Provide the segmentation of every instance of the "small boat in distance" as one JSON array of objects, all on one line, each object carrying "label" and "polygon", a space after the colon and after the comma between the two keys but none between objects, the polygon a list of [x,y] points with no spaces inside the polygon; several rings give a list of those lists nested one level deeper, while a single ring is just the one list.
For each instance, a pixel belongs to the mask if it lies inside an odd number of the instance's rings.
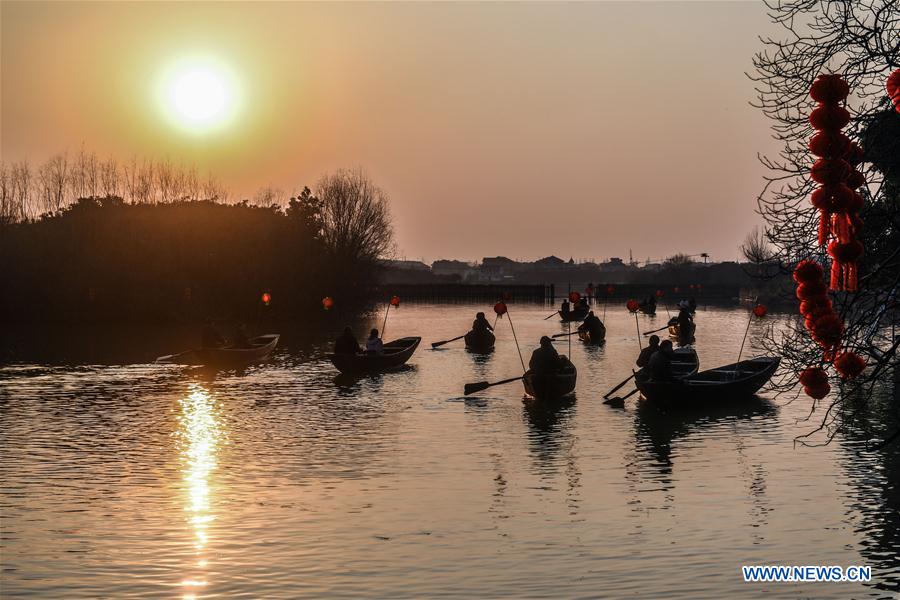
[{"label": "small boat in distance", "polygon": [[578,334],[579,339],[586,344],[593,345],[597,345],[601,344],[605,342],[605,337],[606,331],[605,326],[596,338],[592,335],[590,331],[579,331]]},{"label": "small boat in distance", "polygon": [[465,347],[468,352],[479,354],[487,354],[493,352],[495,348],[495,335],[486,329],[481,331],[471,330],[465,336]]},{"label": "small boat in distance", "polygon": [[269,357],[274,350],[280,338],[280,334],[267,334],[251,338],[247,347],[226,346],[218,348],[202,348],[171,355],[161,356],[155,362],[188,365],[200,365],[218,368],[231,368],[243,366],[259,362]]},{"label": "small boat in distance", "polygon": [[526,394],[535,400],[550,401],[562,398],[572,393],[576,387],[577,371],[574,365],[570,362],[559,370],[553,373],[543,374],[536,374],[529,369],[522,378]]},{"label": "small boat in distance", "polygon": [[573,310],[566,314],[561,311],[557,311],[560,317],[561,322],[570,322],[583,321],[587,316],[590,311],[590,308],[582,308],[584,309]]},{"label": "small boat in distance", "polygon": [[328,357],[337,369],[342,373],[358,374],[384,372],[394,370],[403,366],[413,354],[421,341],[421,337],[405,337],[384,344],[384,353],[371,353],[363,352],[352,354],[342,354],[328,353]]},{"label": "small boat in distance", "polygon": [[693,403],[728,400],[753,396],[757,392],[769,381],[780,363],[780,357],[759,357],[690,375],[683,378],[670,381],[654,381],[636,377],[635,382],[642,395],[649,400],[662,403]]}]

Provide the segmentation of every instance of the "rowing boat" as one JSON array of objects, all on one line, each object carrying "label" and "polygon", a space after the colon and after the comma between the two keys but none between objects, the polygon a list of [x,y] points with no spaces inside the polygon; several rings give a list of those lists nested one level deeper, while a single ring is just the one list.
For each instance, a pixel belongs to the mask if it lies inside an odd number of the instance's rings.
[{"label": "rowing boat", "polygon": [[384,351],[380,353],[363,352],[351,354],[339,354],[331,353],[327,355],[336,368],[342,373],[370,373],[388,371],[402,367],[413,354],[421,341],[421,337],[405,337],[384,344]]},{"label": "rowing boat", "polygon": [[604,343],[606,331],[605,327],[598,329],[598,333],[595,337],[590,331],[586,331],[579,330],[578,335],[579,339],[586,344],[591,344],[596,345]]},{"label": "rowing boat", "polygon": [[572,393],[576,386],[577,372],[575,366],[570,362],[565,366],[554,373],[534,373],[529,369],[522,378],[526,394],[534,399],[547,401],[559,399]]},{"label": "rowing boat", "polygon": [[668,325],[668,332],[671,338],[677,342],[680,345],[684,346],[692,344],[695,342],[695,338],[694,334],[697,326],[693,323],[690,323],[689,333],[683,336],[682,335],[681,329],[678,323],[670,321]]},{"label": "rowing boat", "polygon": [[560,317],[561,322],[570,322],[583,321],[587,316],[590,311],[589,307],[581,310],[573,310],[565,314],[561,311],[557,311]]},{"label": "rowing boat", "polygon": [[701,402],[715,400],[722,401],[753,396],[757,392],[769,381],[780,363],[780,357],[760,357],[697,373],[683,378],[670,381],[655,381],[648,379],[636,378],[636,384],[643,396],[649,400],[665,403],[682,402]]},{"label": "rowing boat", "polygon": [[495,337],[488,329],[480,331],[472,330],[465,335],[465,346],[467,351],[479,354],[487,354],[493,352],[495,347]]},{"label": "rowing boat", "polygon": [[259,362],[269,357],[277,345],[279,338],[279,334],[268,334],[251,338],[247,347],[226,346],[219,348],[202,348],[157,358],[155,362],[189,365],[200,365],[220,368],[241,366]]}]

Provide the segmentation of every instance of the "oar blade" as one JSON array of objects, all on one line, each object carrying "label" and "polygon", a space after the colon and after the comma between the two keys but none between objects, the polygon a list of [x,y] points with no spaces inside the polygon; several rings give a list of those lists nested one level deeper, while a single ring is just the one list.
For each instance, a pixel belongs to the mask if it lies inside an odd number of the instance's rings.
[{"label": "oar blade", "polygon": [[481,381],[483,382],[472,383],[468,383],[464,385],[464,395],[469,395],[488,388],[491,384],[487,381]]}]

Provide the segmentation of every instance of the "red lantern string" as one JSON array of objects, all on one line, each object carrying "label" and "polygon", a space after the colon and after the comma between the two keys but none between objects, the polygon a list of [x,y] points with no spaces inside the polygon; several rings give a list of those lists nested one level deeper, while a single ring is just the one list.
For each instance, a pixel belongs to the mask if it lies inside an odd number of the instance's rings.
[{"label": "red lantern string", "polygon": [[856,239],[862,227],[862,222],[856,213],[862,208],[862,198],[853,191],[865,185],[865,177],[856,167],[863,159],[863,149],[840,131],[850,122],[850,114],[841,103],[845,102],[849,92],[849,85],[839,74],[821,74],[810,87],[810,96],[820,104],[809,115],[810,124],[818,132],[809,140],[809,149],[817,158],[810,171],[811,180],[822,185],[811,194],[810,202],[819,212],[817,239],[819,246],[827,246],[833,262],[829,287],[833,290],[857,291],[857,263],[862,254],[862,247]]}]

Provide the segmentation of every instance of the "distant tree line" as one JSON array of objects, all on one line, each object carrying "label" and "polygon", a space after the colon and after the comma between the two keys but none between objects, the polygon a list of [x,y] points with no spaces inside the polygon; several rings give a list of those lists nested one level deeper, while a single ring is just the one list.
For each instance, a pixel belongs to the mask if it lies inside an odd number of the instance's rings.
[{"label": "distant tree line", "polygon": [[[360,170],[344,170],[322,177],[312,191],[309,187],[284,202],[279,191],[265,187],[254,199],[229,203],[229,194],[217,179],[161,161],[136,161],[122,164],[83,152],[73,157],[61,153],[35,169],[25,162],[0,165],[0,269],[3,279],[0,306],[6,322],[134,321],[139,322],[196,321],[203,318],[253,322],[263,314],[302,319],[322,310],[322,296],[332,296],[343,309],[363,309],[370,300],[379,262],[394,250],[388,196]],[[262,306],[262,292],[271,294],[270,306]]]}]

